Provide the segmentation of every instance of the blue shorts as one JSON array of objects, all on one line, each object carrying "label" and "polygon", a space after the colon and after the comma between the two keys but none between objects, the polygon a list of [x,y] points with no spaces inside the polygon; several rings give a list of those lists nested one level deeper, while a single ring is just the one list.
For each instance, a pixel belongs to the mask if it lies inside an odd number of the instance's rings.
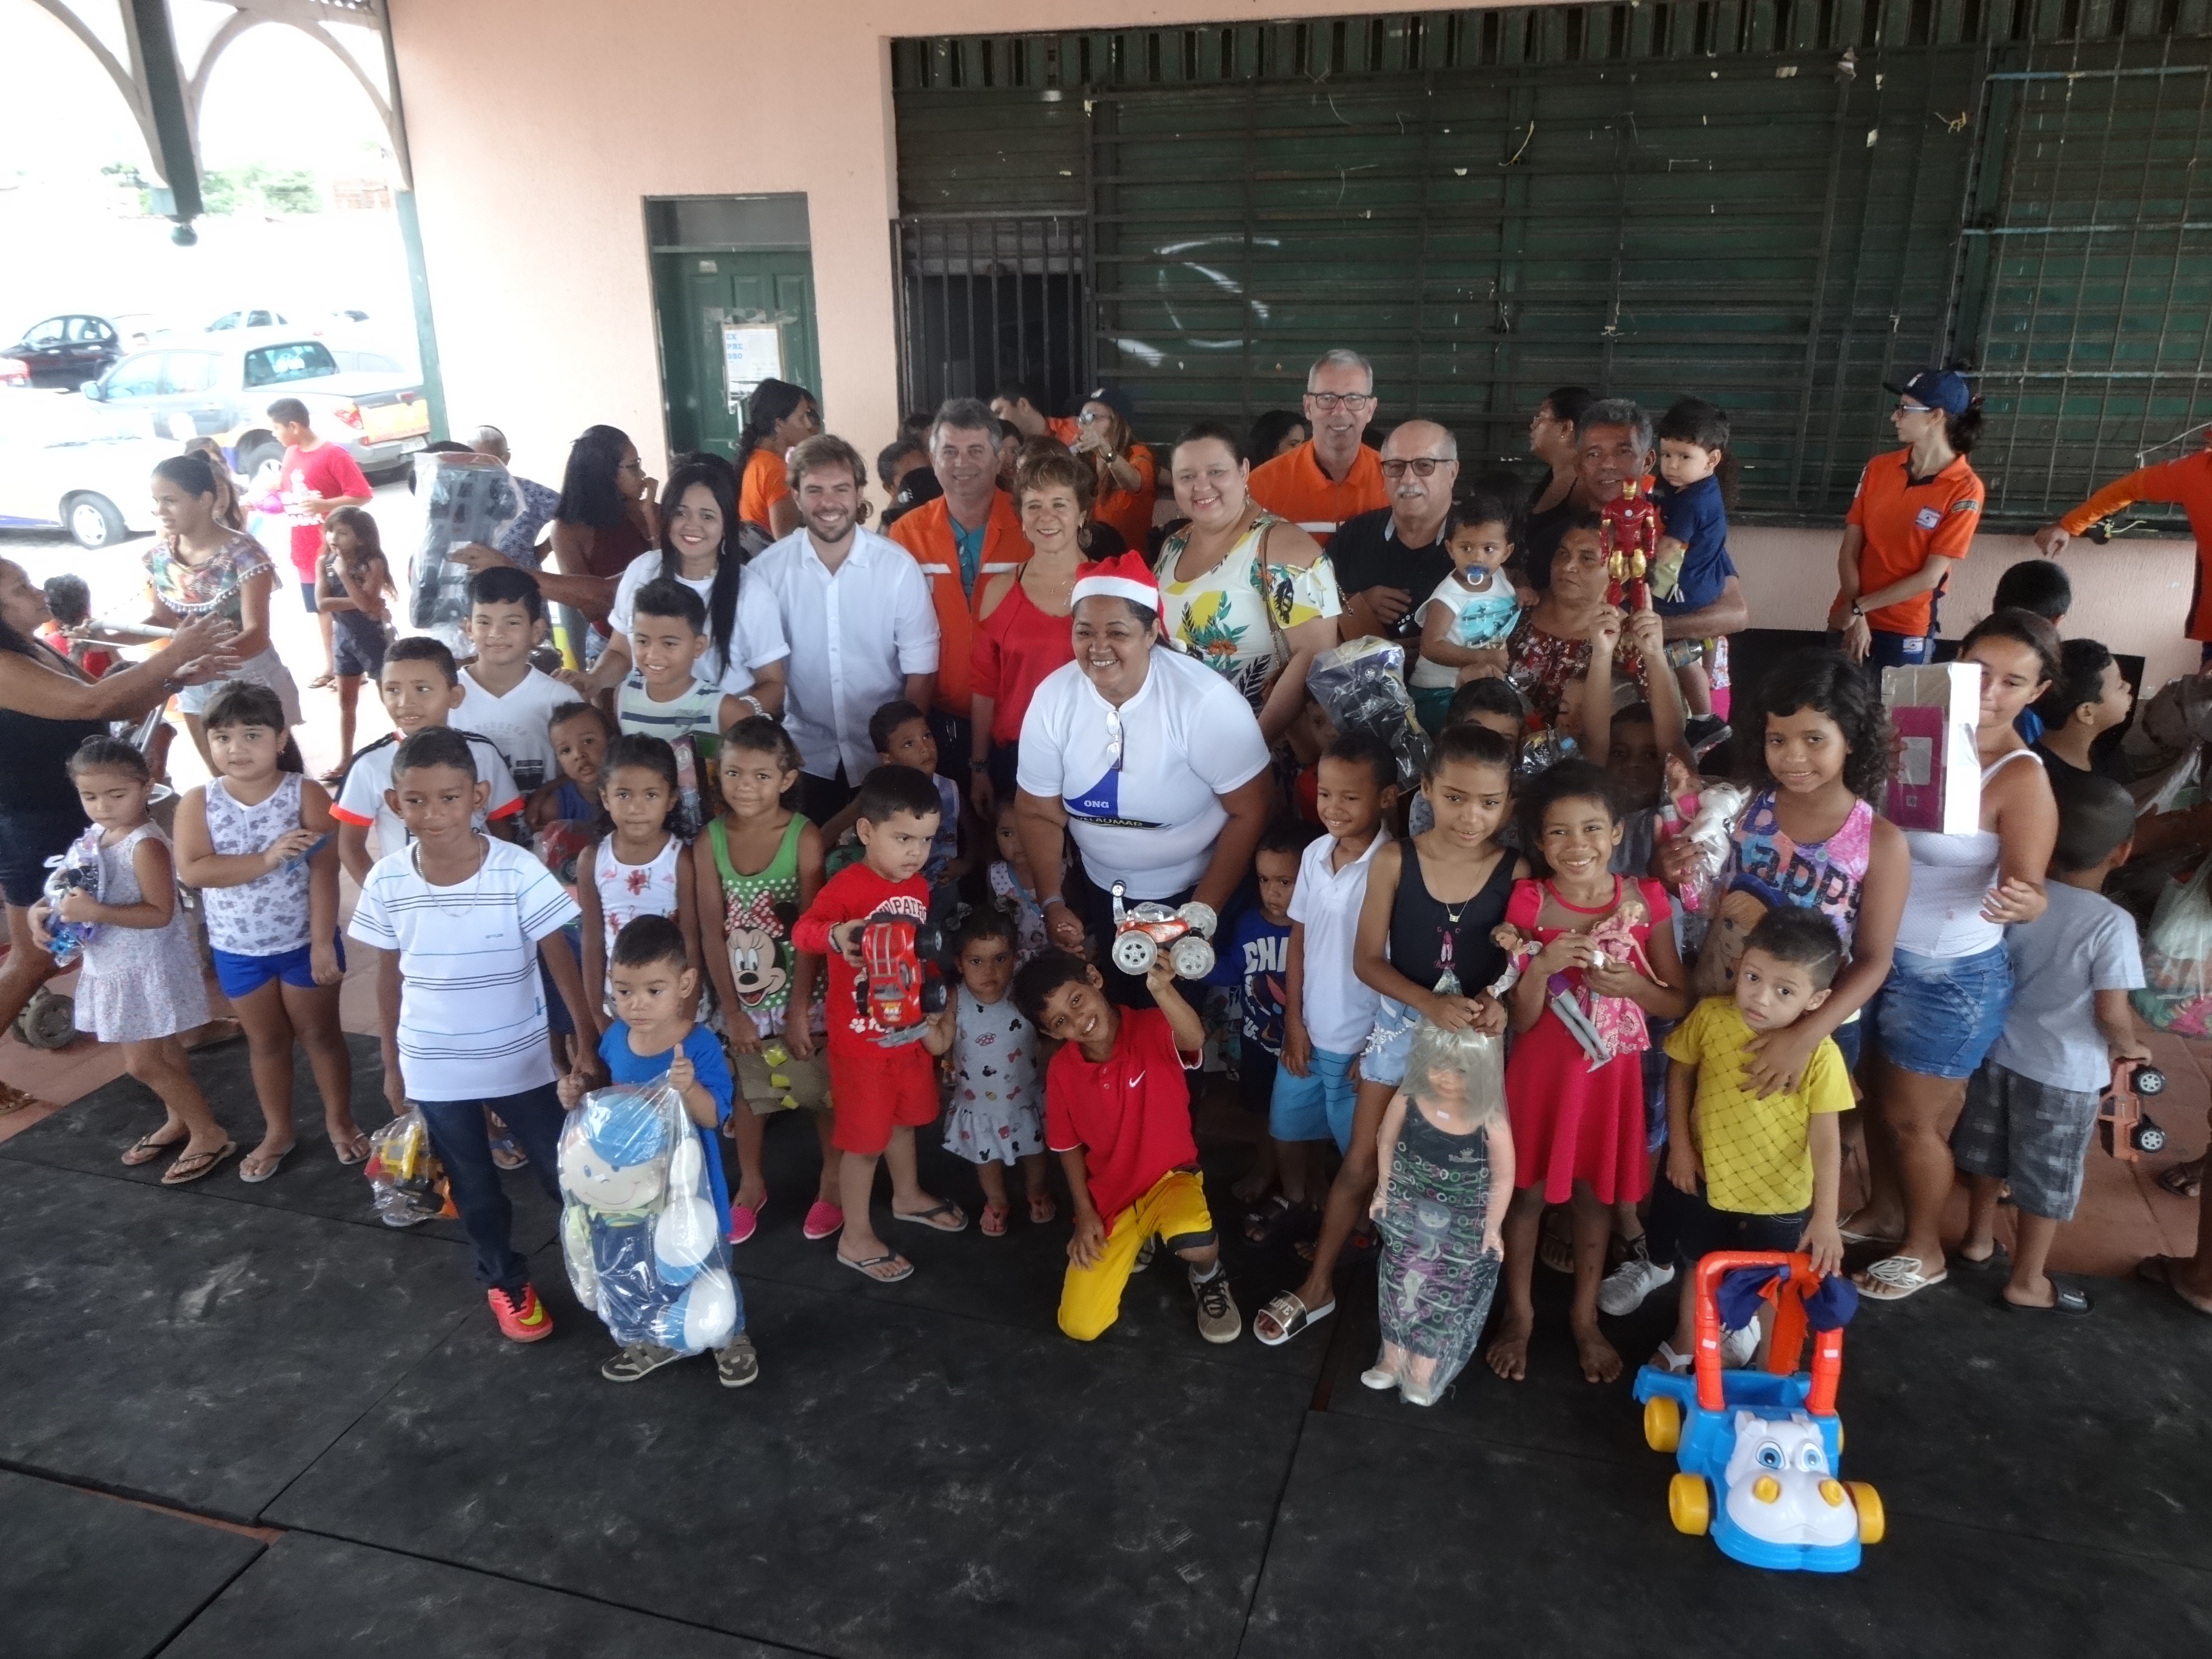
[{"label": "blue shorts", "polygon": [[1932,957],[1899,949],[1893,955],[1892,969],[1874,1003],[1875,1036],[1890,1063],[1903,1070],[1929,1077],[1965,1079],[1976,1071],[2003,1028],[2012,994],[2012,972],[2006,946],[2000,944],[1979,954],[1954,957]]},{"label": "blue shorts", "polygon": [[[540,954],[538,961],[542,988],[547,1008],[549,1030],[553,1036],[561,1036],[574,1035],[575,1026],[567,1005]],[[567,940],[581,971],[580,935],[576,927],[573,925],[562,929],[560,937]],[[586,987],[586,1000],[590,999],[592,988]]]},{"label": "blue shorts", "polygon": [[1361,1080],[1397,1087],[1403,1080],[1413,1035],[1422,1017],[1414,1009],[1386,995],[1381,999],[1370,1035],[1359,1058],[1358,1073]]},{"label": "blue shorts", "polygon": [[1269,1116],[1269,1134],[1280,1141],[1334,1140],[1340,1154],[1348,1151],[1358,1091],[1352,1072],[1353,1055],[1312,1049],[1307,1076],[1297,1078],[1285,1066],[1278,1066]]},{"label": "blue shorts", "polygon": [[[234,1002],[255,992],[273,980],[299,988],[317,988],[312,970],[312,945],[303,945],[291,951],[267,955],[244,955],[210,947],[210,954],[220,988]],[[341,937],[333,940],[342,972],[346,965]]]}]

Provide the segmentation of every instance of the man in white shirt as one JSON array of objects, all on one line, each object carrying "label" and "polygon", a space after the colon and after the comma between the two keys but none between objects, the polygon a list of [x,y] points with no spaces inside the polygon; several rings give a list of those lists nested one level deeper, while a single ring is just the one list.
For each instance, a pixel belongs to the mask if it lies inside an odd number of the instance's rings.
[{"label": "man in white shirt", "polygon": [[760,553],[747,568],[747,582],[774,599],[782,637],[790,646],[784,721],[801,755],[800,811],[818,823],[840,811],[861,778],[878,763],[868,728],[870,717],[883,703],[901,698],[927,709],[930,705],[939,663],[940,632],[927,578],[903,548],[860,526],[866,465],[858,452],[841,438],[823,434],[801,441],[789,462],[801,526]]}]

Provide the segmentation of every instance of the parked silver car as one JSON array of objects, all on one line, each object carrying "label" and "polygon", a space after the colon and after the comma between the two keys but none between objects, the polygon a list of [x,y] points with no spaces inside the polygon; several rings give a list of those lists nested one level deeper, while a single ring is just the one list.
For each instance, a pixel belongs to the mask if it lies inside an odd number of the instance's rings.
[{"label": "parked silver car", "polygon": [[264,410],[276,398],[295,397],[307,405],[318,434],[343,446],[366,473],[396,471],[428,440],[429,407],[418,380],[405,374],[395,359],[296,331],[246,329],[201,338],[179,337],[130,355],[81,389],[85,398],[151,419],[153,430],[211,436],[220,439],[239,474],[252,478],[264,463],[280,459],[283,447],[270,428]]},{"label": "parked silver car", "polygon": [[115,412],[71,394],[32,391],[0,397],[0,527],[64,527],[86,549],[100,549],[154,529],[149,483],[155,464],[181,451],[179,441],[152,435],[144,421]]}]

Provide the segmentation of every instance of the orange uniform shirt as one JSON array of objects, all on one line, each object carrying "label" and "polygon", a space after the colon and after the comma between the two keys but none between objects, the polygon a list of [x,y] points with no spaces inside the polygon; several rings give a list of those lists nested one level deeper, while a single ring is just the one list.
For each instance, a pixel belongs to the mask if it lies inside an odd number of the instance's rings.
[{"label": "orange uniform shirt", "polygon": [[1046,417],[1047,434],[1072,450],[1081,431],[1079,421],[1073,416]]},{"label": "orange uniform shirt", "polygon": [[2207,561],[2212,561],[2212,448],[2142,468],[2106,486],[2057,521],[2069,534],[2079,535],[2097,521],[2138,501],[2179,504],[2185,510],[2197,545],[2197,568],[2185,636],[2196,641],[2212,642],[2212,596],[2208,596]]},{"label": "orange uniform shirt", "polygon": [[739,519],[772,529],[770,508],[775,501],[789,496],[787,463],[783,456],[770,453],[766,447],[757,447],[750,453],[742,477],[738,507]]},{"label": "orange uniform shirt", "polygon": [[1121,457],[1139,473],[1139,484],[1135,490],[1112,489],[1094,504],[1093,517],[1097,521],[1112,526],[1121,537],[1126,546],[1140,553],[1146,551],[1147,537],[1152,526],[1157,500],[1157,463],[1152,451],[1146,445],[1133,442]]},{"label": "orange uniform shirt", "polygon": [[995,490],[987,525],[981,563],[974,593],[963,589],[957,547],[945,498],[938,497],[902,515],[885,533],[914,557],[929,582],[941,635],[934,699],[938,708],[964,718],[971,713],[975,598],[991,575],[1016,568],[1027,558],[1030,550],[1007,494]]},{"label": "orange uniform shirt", "polygon": [[[1963,456],[1956,457],[1932,478],[1915,482],[1909,477],[1910,451],[1900,449],[1879,454],[1866,465],[1846,520],[1861,527],[1865,538],[1860,556],[1860,592],[1871,592],[1921,570],[1930,556],[1959,559],[1966,556],[1985,496],[1985,488]],[[1929,635],[1937,589],[1865,614],[1872,629],[1911,637]]]},{"label": "orange uniform shirt", "polygon": [[1378,453],[1361,444],[1343,482],[1332,481],[1316,461],[1312,440],[1287,453],[1252,469],[1249,481],[1249,494],[1262,507],[1300,526],[1325,548],[1339,526],[1348,518],[1389,504]]}]

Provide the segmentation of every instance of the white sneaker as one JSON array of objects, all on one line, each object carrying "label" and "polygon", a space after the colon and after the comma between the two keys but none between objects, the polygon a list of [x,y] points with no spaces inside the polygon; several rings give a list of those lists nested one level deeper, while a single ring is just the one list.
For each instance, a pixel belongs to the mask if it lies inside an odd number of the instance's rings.
[{"label": "white sneaker", "polygon": [[1636,1310],[1651,1292],[1673,1282],[1676,1268],[1656,1263],[1646,1255],[1632,1254],[1603,1279],[1596,1298],[1600,1312],[1611,1316],[1623,1316]]},{"label": "white sneaker", "polygon": [[1727,1369],[1745,1369],[1752,1364],[1755,1358],[1759,1338],[1759,1328],[1756,1320],[1741,1329],[1724,1331],[1721,1348],[1723,1366]]}]

